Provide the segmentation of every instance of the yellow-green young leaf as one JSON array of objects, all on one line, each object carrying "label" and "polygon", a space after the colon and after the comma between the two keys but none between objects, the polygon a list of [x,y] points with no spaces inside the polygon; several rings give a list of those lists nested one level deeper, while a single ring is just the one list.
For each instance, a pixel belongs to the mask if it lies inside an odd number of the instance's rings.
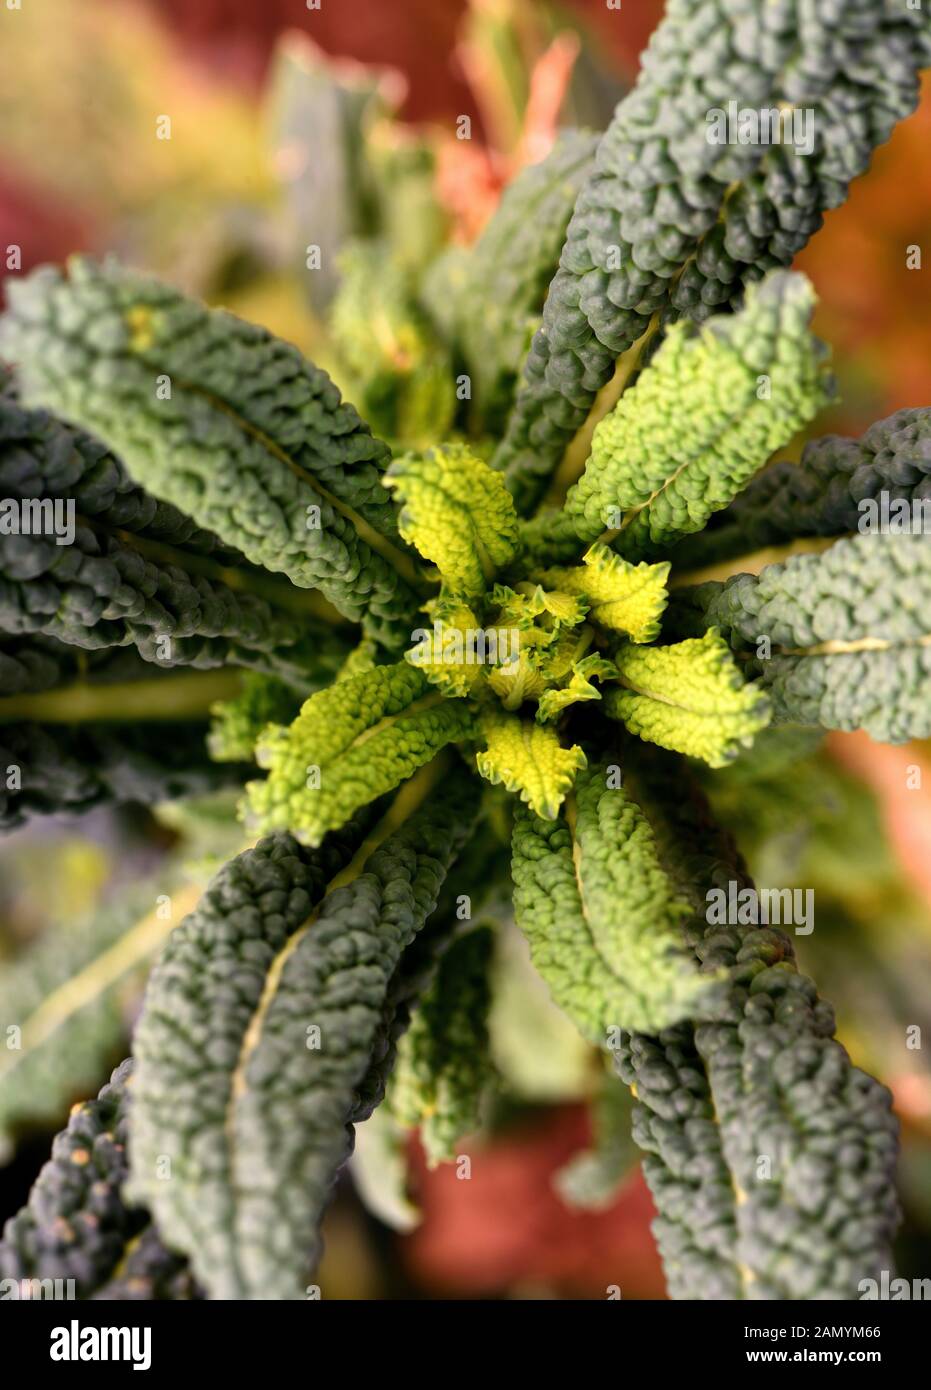
[{"label": "yellow-green young leaf", "polygon": [[424,674],[403,662],[365,672],[309,697],[290,727],[273,726],[265,730],[256,747],[256,761],[270,773],[265,781],[247,784],[246,824],[261,831],[288,830],[304,844],[318,846],[328,830],[338,829],[359,809],[389,791],[430,760],[445,745],[468,737],[473,722],[466,702],[448,699],[431,687]]},{"label": "yellow-green young leaf", "polygon": [[517,807],[512,840],[512,870],[516,918],[529,941],[533,961],[557,1003],[591,1042],[608,1047],[612,1031],[631,1028],[654,1034],[702,1011],[718,982],[700,971],[687,945],[685,927],[691,914],[689,904],[663,869],[656,840],[646,816],[619,783],[615,766],[600,762],[581,772],[562,813],[549,823]]},{"label": "yellow-green young leaf", "polygon": [[455,697],[466,697],[479,681],[490,643],[497,649],[498,630],[486,632],[470,607],[459,600],[442,598],[427,607],[433,625],[414,630],[415,645],[405,655],[405,660],[422,672],[430,683],[446,694]]},{"label": "yellow-green young leaf", "polygon": [[582,566],[550,569],[540,576],[541,584],[583,597],[587,604],[589,619],[604,627],[625,633],[635,643],[651,642],[660,632],[660,619],[667,602],[666,581],[670,567],[669,562],[631,564],[602,544],[594,544],[584,556]]},{"label": "yellow-green young leaf", "polygon": [[503,584],[495,584],[491,593],[491,603],[497,608],[499,621],[524,629],[529,628],[544,610],[542,589],[538,586],[529,586],[523,585],[517,590]]},{"label": "yellow-green young leaf", "polygon": [[617,668],[614,664],[596,653],[574,664],[571,679],[563,688],[547,690],[540,698],[536,717],[539,722],[544,723],[556,717],[568,706],[578,701],[601,700],[601,692],[591,684],[591,678],[616,679]]},{"label": "yellow-green young leaf", "polygon": [[476,757],[480,774],[494,784],[503,784],[508,791],[516,792],[542,819],[553,819],[574,781],[575,773],[586,765],[585,755],[578,746],[562,747],[554,730],[491,707],[482,713],[480,726],[487,748]]},{"label": "yellow-green young leaf", "polygon": [[527,700],[538,699],[546,690],[546,678],[532,661],[531,650],[522,645],[516,661],[490,669],[488,683],[506,710],[516,710]]},{"label": "yellow-green young leaf", "polygon": [[606,531],[617,531],[616,548],[629,559],[650,558],[684,535],[701,530],[714,512],[724,508],[774,452],[811,420],[829,397],[830,380],[825,371],[823,346],[810,334],[809,323],[816,297],[804,276],[779,271],[747,290],[745,304],[737,312],[717,315],[700,326],[684,321],[670,325],[654,359],[594,431],[591,455],[581,478],[569,491],[565,509],[581,539],[592,541]]},{"label": "yellow-green young leaf", "polygon": [[492,582],[497,570],[513,561],[518,549],[518,522],[513,502],[500,476],[463,444],[448,444],[419,455],[408,454],[394,461],[384,478],[385,485],[394,490],[402,504],[398,527],[403,537],[438,568],[449,590],[470,599],[482,595]]},{"label": "yellow-green young leaf", "polygon": [[500,609],[500,621],[520,627],[529,627],[536,618],[546,614],[553,619],[554,626],[575,626],[583,620],[588,610],[588,602],[574,591],[563,592],[544,589],[541,584],[520,583],[516,590],[504,585],[495,585],[490,601]]},{"label": "yellow-green young leaf", "polygon": [[616,656],[621,685],[605,692],[603,707],[606,714],[623,722],[634,734],[659,746],[705,760],[712,767],[722,767],[752,742],[753,735],[769,723],[770,702],[754,683],[744,683],[728,646],[717,629],[711,628],[701,638],[689,639],[667,647],[623,647]]},{"label": "yellow-green young leaf", "polygon": [[557,634],[556,640],[541,650],[536,656],[535,660],[547,684],[560,683],[568,678],[591,645],[594,637],[593,629],[586,625],[580,628],[563,630]]}]

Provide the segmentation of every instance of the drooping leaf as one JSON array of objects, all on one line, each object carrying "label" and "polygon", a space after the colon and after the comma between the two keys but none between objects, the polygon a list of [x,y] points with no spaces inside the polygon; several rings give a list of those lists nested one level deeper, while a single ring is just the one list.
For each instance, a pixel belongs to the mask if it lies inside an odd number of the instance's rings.
[{"label": "drooping leaf", "polygon": [[[140,1239],[144,1241],[149,1285],[144,1296],[171,1298],[197,1296],[184,1260],[166,1249],[144,1211],[126,1206],[121,1193],[126,1174],[127,1115],[133,1063],[126,1061],[117,1068],[97,1098],[74,1107],[66,1127],[54,1140],[51,1157],[32,1188],[27,1205],[7,1221],[0,1242],[0,1279],[17,1281],[20,1298],[89,1298],[105,1288],[114,1277],[120,1282],[123,1260],[131,1259]],[[103,1297],[133,1297],[131,1288],[118,1289],[111,1285]],[[52,1281],[62,1280],[59,1293]],[[40,1281],[34,1294],[33,1281]]]},{"label": "drooping leaf", "polygon": [[634,1169],[638,1152],[631,1135],[632,1100],[626,1089],[618,1085],[613,1071],[605,1073],[591,1106],[592,1114],[593,1140],[591,1147],[577,1154],[554,1176],[554,1185],[565,1203],[573,1208],[591,1211],[605,1210],[617,1200],[619,1190]]},{"label": "drooping leaf", "polygon": [[[360,1117],[360,1092],[384,1032],[385,994],[403,953],[433,908],[443,876],[470,824],[475,805],[466,774],[444,780],[440,769],[419,783],[417,798],[404,797],[374,826],[361,822],[309,851],[288,835],[274,835],[226,866],[195,912],[175,934],[152,977],[136,1040],[137,1065],[130,1142],[132,1194],[150,1203],[164,1236],[189,1255],[195,1274],[213,1298],[302,1299],[319,1252],[319,1225],[337,1174],[352,1150],[352,1122]],[[166,1159],[171,1165],[171,1182],[159,1180]]]},{"label": "drooping leaf", "polygon": [[311,38],[294,28],[275,47],[268,83],[267,113],[276,171],[281,179],[301,259],[307,257],[306,228],[313,227],[313,244],[320,260],[313,272],[301,278],[315,313],[323,314],[338,290],[338,253],[351,237],[369,234],[377,228],[377,194],[369,147],[373,127],[397,105],[396,85],[386,70],[332,63]]},{"label": "drooping leaf", "polygon": [[488,926],[480,926],[455,940],[442,957],[434,984],[416,1012],[399,1048],[397,1065],[391,1084],[389,1103],[394,1114],[408,1127],[418,1127],[430,1167],[455,1159],[457,1141],[479,1127],[483,1094],[492,1074],[487,1023],[490,995],[489,972],[495,935]]},{"label": "drooping leaf", "polygon": [[752,887],[730,844],[713,826],[701,798],[683,780],[680,766],[662,758],[638,768],[638,793],[658,834],[665,861],[694,908],[694,947],[703,971],[726,971],[730,982],[709,1020],[654,1035],[623,1034],[616,1062],[622,1079],[635,1090],[634,1138],[645,1151],[644,1171],[659,1212],[654,1229],[674,1299],[859,1299],[862,1280],[892,1269],[891,1241],[900,1215],[894,1184],[897,1127],[888,1090],[854,1066],[834,1036],[834,1014],[808,978],[798,973],[789,937],[774,927],[730,923],[726,927],[703,920],[709,888]]},{"label": "drooping leaf", "polygon": [[354,1147],[349,1166],[354,1185],[365,1208],[392,1230],[406,1233],[416,1228],[422,1219],[422,1214],[408,1189],[408,1166],[406,1153],[409,1143],[409,1134],[385,1104],[380,1107],[363,1123],[356,1126]]},{"label": "drooping leaf", "polygon": [[[0,1051],[0,1152],[8,1152],[16,1135],[30,1127],[58,1124],[74,1096],[90,1093],[125,1047],[131,1024],[133,1001],[138,998],[148,967],[171,931],[198,900],[203,884],[199,868],[172,856],[152,875],[141,879],[92,912],[78,914],[65,931],[52,926],[0,971],[0,1032],[6,1043]],[[217,836],[218,850],[224,857],[242,843],[241,829],[234,822]]]}]

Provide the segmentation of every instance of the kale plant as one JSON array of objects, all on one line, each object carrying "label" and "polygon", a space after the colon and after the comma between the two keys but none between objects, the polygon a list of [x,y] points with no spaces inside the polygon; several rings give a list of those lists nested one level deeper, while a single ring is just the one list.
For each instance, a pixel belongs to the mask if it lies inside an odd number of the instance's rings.
[{"label": "kale plant", "polygon": [[[0,1251],[3,1278],[73,1277],[80,1297],[302,1299],[313,1286],[322,1218],[358,1126],[384,1100],[397,1125],[421,1127],[431,1162],[453,1159],[494,1083],[487,1029],[495,924],[512,908],[552,997],[632,1093],[634,1136],[658,1210],[655,1231],[674,1298],[857,1298],[859,1282],[891,1267],[896,1129],[887,1089],[852,1065],[813,982],[798,970],[789,934],[748,912],[712,913],[712,898],[748,904],[753,889],[731,838],[714,825],[701,785],[738,757],[794,758],[798,728],[862,730],[890,743],[931,736],[931,551],[924,535],[861,526],[865,502],[907,507],[931,494],[931,414],[903,409],[855,441],[831,436],[807,444],[800,463],[766,464],[814,421],[833,391],[826,350],[812,335],[813,288],[788,265],[917,98],[919,69],[931,62],[931,22],[903,0],[670,0],[636,83],[601,138],[565,131],[546,160],[518,175],[474,248],[444,252],[415,274],[375,240],[347,252],[330,325],[355,406],[290,344],[117,264],[79,260],[8,281],[0,351],[13,370],[0,394],[0,752],[3,824],[112,799],[177,797],[237,785],[245,845],[206,888],[174,897],[175,925],[150,975],[130,1061],[69,1122],[25,1209],[8,1223]],[[19,1049],[0,1061],[0,1120],[11,1125],[24,1096],[94,1046],[93,1027],[68,1008],[50,1028],[38,997]],[[709,111],[810,114],[813,143],[709,140]],[[21,1023],[21,986],[1,993],[0,1026]],[[73,517],[72,537],[10,521]]]}]

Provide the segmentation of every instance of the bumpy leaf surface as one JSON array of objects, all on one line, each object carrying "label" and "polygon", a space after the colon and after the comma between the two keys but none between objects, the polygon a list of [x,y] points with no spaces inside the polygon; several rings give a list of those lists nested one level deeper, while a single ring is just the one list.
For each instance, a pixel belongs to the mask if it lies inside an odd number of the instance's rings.
[{"label": "bumpy leaf surface", "polygon": [[609,717],[618,719],[641,738],[665,748],[705,760],[712,767],[722,767],[752,742],[753,735],[770,722],[769,702],[758,686],[744,681],[726,642],[716,629],[709,629],[701,639],[691,639],[665,647],[624,646],[616,655],[621,686],[606,686],[602,708]]},{"label": "bumpy leaf surface", "polygon": [[[800,555],[764,568],[758,576],[740,574],[722,584],[712,583],[680,592],[687,625],[714,623],[729,638],[747,672],[759,680],[771,700],[775,720],[846,730],[863,728],[876,740],[896,743],[931,736],[931,547],[923,534],[888,534],[841,539],[821,555]],[[760,644],[761,637],[770,641],[769,654]]]},{"label": "bumpy leaf surface", "polygon": [[[126,1061],[116,1070],[97,1098],[74,1107],[66,1128],[54,1140],[51,1157],[33,1187],[27,1205],[6,1223],[0,1243],[0,1279],[15,1279],[20,1285],[20,1297],[49,1297],[48,1293],[31,1294],[31,1280],[74,1280],[74,1297],[91,1298],[115,1276],[120,1280],[122,1261],[135,1250],[137,1237],[143,1232],[149,1281],[146,1298],[190,1296],[193,1290],[182,1259],[166,1249],[143,1211],[127,1207],[120,1192],[126,1176],[127,1114],[133,1063]],[[104,1297],[119,1298],[135,1296],[127,1289],[111,1285]],[[66,1284],[62,1296],[69,1297]]]},{"label": "bumpy leaf surface", "polygon": [[512,870],[516,918],[529,939],[533,961],[559,1005],[589,1040],[606,1047],[611,1031],[623,1027],[663,1028],[701,1010],[711,984],[698,975],[687,953],[682,927],[689,908],[676,895],[660,864],[651,830],[641,811],[621,786],[612,786],[610,765],[600,762],[579,775],[573,796],[558,820],[545,821],[522,807],[516,810],[512,850]]},{"label": "bumpy leaf surface", "polygon": [[518,524],[513,502],[500,477],[464,445],[452,444],[394,460],[385,476],[385,484],[397,493],[403,504],[399,523],[402,535],[438,568],[451,593],[467,599],[481,596],[499,569],[511,563],[518,550]]},{"label": "bumpy leaf surface", "polygon": [[549,283],[556,270],[567,226],[578,193],[590,171],[598,137],[585,131],[564,130],[545,159],[522,170],[505,189],[498,207],[463,264],[456,293],[458,335],[469,369],[476,420],[488,431],[497,432],[502,426],[533,331],[538,325]]},{"label": "bumpy leaf surface", "polygon": [[183,664],[206,667],[230,663],[282,671],[295,668],[312,681],[315,665],[329,675],[343,646],[338,635],[320,621],[280,609],[249,590],[250,574],[234,575],[229,565],[243,561],[170,505],[160,503],[130,481],[122,464],[101,444],[40,411],[25,411],[8,386],[0,391],[0,628],[9,633],[45,633],[86,648],[134,643],[146,659],[168,666]]},{"label": "bumpy leaf surface", "polygon": [[165,285],[110,264],[102,267],[79,257],[71,260],[67,277],[47,267],[11,286],[9,310],[0,329],[4,354],[17,363],[25,398],[48,405],[101,437],[121,454],[135,479],[271,571],[285,573],[296,586],[320,589],[349,619],[364,621],[374,636],[388,643],[399,640],[398,621],[413,603],[414,567],[397,540],[395,510],[380,483],[388,448],[372,436],[323,371],[306,362],[296,350],[256,326],[187,299]]},{"label": "bumpy leaf surface", "polygon": [[[287,835],[273,836],[225,866],[195,913],[175,933],[151,979],[136,1041],[137,1068],[130,1144],[133,1194],[149,1202],[166,1237],[190,1255],[193,1269],[213,1298],[302,1299],[319,1249],[319,1224],[337,1174],[352,1150],[351,1122],[365,1114],[360,1102],[375,1049],[384,1044],[386,994],[403,952],[432,910],[447,867],[470,825],[476,804],[467,777],[452,777],[407,818],[399,801],[367,838],[364,822],[308,851]],[[171,1162],[172,1181],[160,1181],[158,1165]]]},{"label": "bumpy leaf surface", "polygon": [[595,544],[584,554],[582,566],[548,569],[539,576],[541,584],[581,596],[587,601],[589,617],[601,626],[624,634],[636,643],[651,642],[659,633],[661,616],[667,603],[665,583],[669,570],[669,563],[633,565],[603,545]]},{"label": "bumpy leaf surface", "polygon": [[637,786],[671,872],[694,905],[693,943],[703,971],[726,971],[730,983],[709,1020],[653,1035],[624,1035],[617,1060],[620,1074],[636,1095],[634,1136],[647,1154],[643,1167],[659,1211],[655,1229],[673,1297],[696,1299],[858,1299],[860,1281],[892,1268],[891,1242],[899,1215],[893,1180],[898,1128],[887,1089],[852,1065],[843,1047],[834,1040],[834,1013],[796,966],[789,937],[774,927],[708,924],[703,918],[708,888],[749,885],[731,847],[710,828],[704,804],[684,793],[681,770],[662,761]]},{"label": "bumpy leaf surface", "polygon": [[397,1067],[391,1082],[390,1107],[404,1124],[418,1128],[431,1168],[455,1158],[457,1140],[478,1128],[482,1096],[491,1075],[487,1018],[490,1001],[489,971],[494,939],[491,928],[482,925],[454,941],[441,960],[434,985],[421,1004],[399,1048]]},{"label": "bumpy leaf surface", "polygon": [[713,564],[766,547],[787,543],[801,537],[837,537],[873,526],[886,506],[888,526],[902,528],[901,511],[931,530],[931,409],[903,409],[873,424],[858,440],[831,434],[806,444],[799,465],[784,460],[763,471],[702,533],[682,540],[672,552],[675,566],[689,568]]},{"label": "bumpy leaf surface", "polygon": [[[598,148],[594,171],[580,193],[524,374],[522,389],[495,461],[519,485],[525,510],[539,494],[621,354],[639,339],[655,316],[700,318],[737,300],[744,285],[770,266],[788,265],[821,224],[823,211],[843,202],[849,182],[866,169],[872,151],[917,104],[919,71],[931,61],[931,27],[926,13],[892,0],[831,0],[816,9],[803,0],[669,0],[664,18],[650,39],[635,89],[621,102]],[[813,139],[808,153],[804,127],[798,140],[718,144],[710,137],[714,112],[726,113],[731,102],[736,110],[799,112]],[[536,476],[537,488],[528,492],[527,480]]]},{"label": "bumpy leaf surface", "polygon": [[265,781],[248,784],[249,822],[263,830],[288,829],[306,844],[319,844],[327,831],[341,826],[360,808],[397,786],[449,743],[465,739],[471,731],[472,717],[466,701],[448,699],[431,687],[423,673],[404,662],[371,670],[337,683],[307,700],[290,727],[272,726],[264,731],[256,747],[257,762],[270,773]]},{"label": "bumpy leaf surface", "polygon": [[478,771],[493,784],[502,784],[507,790],[518,794],[537,816],[552,821],[572,785],[577,770],[585,766],[585,755],[577,744],[565,749],[554,730],[490,706],[481,713],[480,730],[486,746],[477,756]]},{"label": "bumpy leaf surface", "polygon": [[777,448],[785,445],[828,399],[820,346],[807,330],[815,298],[809,283],[801,276],[778,271],[748,292],[745,306],[735,314],[717,316],[700,328],[688,322],[673,325],[651,363],[594,432],[591,455],[580,480],[570,489],[565,508],[581,538],[591,541],[604,532],[617,531],[615,546],[632,560],[660,553],[681,534],[697,531],[741,489]]}]

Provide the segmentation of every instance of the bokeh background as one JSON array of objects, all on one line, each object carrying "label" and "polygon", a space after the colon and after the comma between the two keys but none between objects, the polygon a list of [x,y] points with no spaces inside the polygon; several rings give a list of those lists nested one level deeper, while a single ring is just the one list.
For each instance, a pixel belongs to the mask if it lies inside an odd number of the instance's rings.
[{"label": "bokeh background", "polygon": [[[475,240],[512,173],[545,154],[559,123],[602,126],[636,74],[638,55],[662,11],[662,0],[637,0],[610,11],[603,0],[325,0],[316,12],[297,0],[27,0],[19,11],[0,8],[0,250],[20,247],[22,271],[78,250],[118,255],[270,327],[328,365],[320,303],[308,298],[303,246],[358,229],[367,212],[346,173],[362,130],[376,152],[375,175],[406,195],[392,235],[465,243]],[[504,934],[492,1035],[502,1086],[483,1133],[467,1143],[473,1175],[463,1182],[451,1167],[428,1173],[414,1139],[408,1192],[392,1181],[397,1159],[375,1132],[362,1144],[328,1220],[322,1292],[335,1298],[604,1297],[608,1284],[634,1299],[666,1296],[649,1228],[652,1209],[633,1151],[617,1140],[621,1182],[595,1209],[579,1210],[567,1170],[591,1143],[593,1105],[603,1127],[626,1118],[597,1107],[601,1081],[597,1062],[550,1007],[517,941]],[[924,1277],[931,1269],[931,761],[925,745],[892,749],[838,734],[785,770],[740,764],[716,781],[715,808],[734,827],[762,885],[814,887],[817,929],[797,944],[802,963],[837,1006],[840,1034],[855,1060],[890,1084],[903,1128],[901,1273]],[[144,953],[122,974],[95,968],[88,946],[103,912],[139,877],[208,873],[236,840],[223,806],[197,819],[176,808],[129,807],[31,824],[0,842],[0,987],[46,971],[59,980],[73,946],[92,1040],[84,1089],[5,1112],[0,1054],[0,1221],[21,1204],[71,1101],[93,1092],[125,1053],[148,962]],[[877,417],[931,399],[931,290],[928,276],[907,268],[906,247],[931,248],[931,82],[919,110],[876,155],[873,167],[799,260],[821,296],[816,328],[833,345],[840,401],[818,428],[856,434]],[[343,143],[335,172],[317,137],[323,115]],[[156,140],[156,122],[170,114],[172,140]],[[456,122],[470,117],[472,140],[456,139]]]}]

